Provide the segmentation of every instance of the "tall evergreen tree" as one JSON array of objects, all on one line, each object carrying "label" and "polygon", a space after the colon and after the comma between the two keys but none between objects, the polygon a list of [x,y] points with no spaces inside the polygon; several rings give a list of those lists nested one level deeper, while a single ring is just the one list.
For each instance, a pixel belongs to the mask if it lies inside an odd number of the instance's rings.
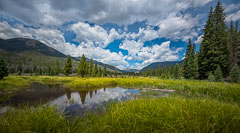
[{"label": "tall evergreen tree", "polygon": [[86,59],[84,55],[85,54],[83,54],[80,61],[78,68],[77,75],[83,77],[85,76],[87,72],[86,69],[87,64],[86,63]]},{"label": "tall evergreen tree", "polygon": [[237,64],[234,64],[234,65],[230,73],[231,81],[237,83],[239,83],[240,81],[240,70]]},{"label": "tall evergreen tree", "polygon": [[8,76],[8,69],[6,64],[2,57],[0,57],[0,80],[4,78],[6,76]]},{"label": "tall evergreen tree", "polygon": [[54,68],[54,75],[59,75],[60,71],[60,66],[58,61],[57,60]]},{"label": "tall evergreen tree", "polygon": [[191,42],[191,39],[189,39],[189,41],[186,52],[185,57],[183,64],[183,74],[184,78],[188,79],[193,78],[193,72],[192,74],[193,70],[194,52],[193,47],[193,46]]},{"label": "tall evergreen tree", "polygon": [[72,63],[71,58],[69,55],[67,58],[67,61],[64,67],[64,74],[67,75],[72,74]]},{"label": "tall evergreen tree", "polygon": [[227,76],[228,72],[228,59],[227,61],[228,56],[228,52],[227,37],[227,31],[226,33],[227,27],[225,21],[225,16],[223,8],[221,2],[220,4],[220,0],[218,0],[218,2],[214,11],[213,16],[214,24],[214,28],[215,32],[213,36],[214,36],[214,44],[212,49],[211,50],[212,54],[213,53],[212,59],[213,57],[213,62],[210,62],[213,64],[213,68],[211,69],[215,70],[218,66],[219,65],[222,70],[223,76]]},{"label": "tall evergreen tree", "polygon": [[[199,79],[199,73],[198,60],[199,52],[197,52],[196,55],[195,54],[193,61],[194,59],[193,64],[193,75],[194,79]],[[194,48],[195,50],[195,45]]]},{"label": "tall evergreen tree", "polygon": [[95,77],[97,76],[98,70],[97,63],[95,63],[92,73],[92,76]]},{"label": "tall evergreen tree", "polygon": [[204,31],[203,40],[200,46],[200,51],[198,59],[199,71],[199,75],[200,79],[206,79],[208,77],[209,73],[213,71],[213,64],[210,62],[212,62],[214,57],[213,56],[213,52],[215,52],[211,50],[213,46],[214,42],[214,28],[213,13],[213,9],[211,6],[210,11],[208,17],[208,19],[206,23],[205,27],[203,31]]},{"label": "tall evergreen tree", "polygon": [[89,75],[92,76],[94,75],[92,75],[93,67],[93,63],[92,58],[89,63]]},{"label": "tall evergreen tree", "polygon": [[97,76],[100,77],[102,76],[102,70],[100,66],[98,70]]},{"label": "tall evergreen tree", "polygon": [[103,75],[105,78],[107,75],[106,64],[104,64]]},{"label": "tall evergreen tree", "polygon": [[233,55],[234,57],[233,53],[233,49],[235,45],[234,42],[234,28],[233,21],[231,21],[230,24],[229,32],[227,33],[229,33],[228,44],[228,50],[229,48],[228,57],[228,70],[230,71],[233,66],[233,64],[234,64],[237,62],[234,63],[234,59]]}]

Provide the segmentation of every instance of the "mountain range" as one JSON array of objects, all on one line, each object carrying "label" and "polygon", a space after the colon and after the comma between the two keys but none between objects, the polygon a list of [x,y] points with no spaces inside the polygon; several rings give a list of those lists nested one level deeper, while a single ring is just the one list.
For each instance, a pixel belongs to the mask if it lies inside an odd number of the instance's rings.
[{"label": "mountain range", "polygon": [[[9,68],[12,69],[17,69],[20,63],[22,67],[23,65],[23,69],[33,69],[33,67],[37,67],[43,69],[47,69],[46,67],[50,66],[54,66],[56,63],[56,61],[58,61],[62,70],[66,61],[67,55],[64,54],[54,49],[39,41],[33,39],[19,38],[14,38],[10,39],[6,39],[8,40],[0,39],[0,55],[4,57],[7,62]],[[76,71],[81,57],[72,57],[73,71]],[[106,64],[106,66],[109,71],[113,71],[122,72],[122,71],[114,66]],[[93,59],[93,63],[97,63],[99,67],[103,67],[105,63],[98,62],[94,60]],[[88,61],[91,59],[85,59]]]}]

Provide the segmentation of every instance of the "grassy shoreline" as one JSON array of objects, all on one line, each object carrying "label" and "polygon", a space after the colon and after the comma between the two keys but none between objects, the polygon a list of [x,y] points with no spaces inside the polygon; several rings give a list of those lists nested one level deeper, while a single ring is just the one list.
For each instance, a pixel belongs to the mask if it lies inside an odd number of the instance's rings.
[{"label": "grassy shoreline", "polygon": [[14,110],[10,110],[5,114],[0,115],[0,132],[23,132],[27,131],[36,132],[92,132],[172,132],[240,132],[240,84],[214,82],[190,80],[179,80],[151,78],[142,77],[134,78],[88,78],[68,77],[46,76],[9,76],[0,82],[0,91],[13,92],[21,90],[21,88],[28,88],[31,82],[39,82],[45,84],[56,84],[60,83],[69,88],[76,90],[92,89],[96,87],[105,87],[117,85],[118,86],[132,88],[148,88],[169,89],[178,90],[176,91],[182,95],[172,95],[166,98],[148,98],[140,97],[136,100],[129,100],[125,102],[114,103],[107,106],[107,111],[102,115],[90,115],[82,118],[66,119],[63,114],[58,114],[53,107],[44,107],[40,106],[36,108],[28,107]]},{"label": "grassy shoreline", "polygon": [[220,82],[199,81],[197,80],[181,80],[167,79],[149,78],[145,77],[129,78],[88,78],[70,77],[48,76],[10,76],[1,81],[0,82],[0,91],[6,91],[4,92],[13,91],[17,91],[21,88],[28,88],[31,82],[39,82],[45,84],[57,84],[59,83],[64,85],[64,87],[69,88],[73,90],[87,90],[105,87],[118,86],[125,88],[149,88],[168,89],[175,90],[183,94],[188,96],[201,97],[216,99],[222,101],[231,102],[235,103],[240,104],[240,84]]},{"label": "grassy shoreline", "polygon": [[240,107],[232,104],[221,103],[217,101],[202,99],[191,99],[176,97],[170,97],[168,98],[146,99],[131,100],[108,105],[106,114],[100,115],[92,115],[81,118],[76,118],[72,120],[68,120],[62,114],[57,114],[54,108],[50,107],[42,107],[21,109],[14,111],[10,111],[4,116],[0,115],[0,132],[22,132],[26,131],[39,132],[82,132],[86,133],[103,132],[101,133],[110,132],[118,133],[123,132],[240,132]]}]

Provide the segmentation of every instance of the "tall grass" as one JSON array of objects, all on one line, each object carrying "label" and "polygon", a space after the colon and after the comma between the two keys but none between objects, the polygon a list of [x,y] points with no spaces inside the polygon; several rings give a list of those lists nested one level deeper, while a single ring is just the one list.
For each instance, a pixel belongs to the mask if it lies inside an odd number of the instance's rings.
[{"label": "tall grass", "polygon": [[13,90],[17,90],[17,88],[28,86],[32,82],[39,82],[48,84],[57,83],[63,83],[65,87],[75,90],[77,89],[82,90],[86,89],[86,90],[104,87],[115,86],[130,88],[151,88],[168,89],[172,89],[176,90],[180,93],[191,96],[200,97],[206,97],[228,102],[232,102],[240,104],[240,84],[220,82],[199,81],[197,80],[177,80],[169,79],[147,78],[140,77],[136,78],[88,78],[70,77],[48,76],[11,76],[6,78],[2,81],[0,81],[0,90],[6,90],[4,91]]},{"label": "tall grass", "polygon": [[240,107],[232,104],[228,104],[212,100],[204,99],[206,100],[196,99],[188,99],[175,97],[175,98],[169,97],[171,98],[145,99],[133,100],[125,102],[116,103],[108,105],[106,114],[100,116],[96,115],[88,116],[84,118],[77,118],[69,120],[64,117],[56,113],[54,108],[48,107],[29,108],[22,110],[10,111],[5,115],[0,117],[0,132],[48,132],[76,132],[80,133],[82,132],[86,133],[87,132],[91,133],[100,132],[104,133],[141,132],[206,132],[240,132]]},{"label": "tall grass", "polygon": [[115,105],[110,105],[108,109],[106,114],[100,118],[94,123],[89,132],[113,132],[117,133],[128,132],[202,132],[240,132],[240,110],[239,106],[235,106],[230,104],[225,104],[214,101],[208,100],[204,100],[196,99],[192,100],[180,98],[162,98],[158,99],[145,99],[130,101],[124,103],[120,103]]}]

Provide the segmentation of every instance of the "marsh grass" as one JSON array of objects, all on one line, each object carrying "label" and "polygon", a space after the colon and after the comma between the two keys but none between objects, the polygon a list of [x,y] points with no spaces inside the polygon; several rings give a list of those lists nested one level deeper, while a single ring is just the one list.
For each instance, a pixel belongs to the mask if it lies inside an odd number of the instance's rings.
[{"label": "marsh grass", "polygon": [[146,99],[131,100],[124,102],[108,104],[106,113],[102,115],[90,115],[82,118],[66,119],[63,115],[56,113],[55,109],[51,107],[42,107],[21,109],[9,111],[4,115],[0,115],[0,132],[85,132],[93,133],[98,132],[106,133],[139,132],[240,132],[240,107],[236,105],[223,103],[218,101],[206,99],[190,99],[175,97],[170,97],[168,98]]},{"label": "marsh grass", "polygon": [[93,90],[98,88],[102,88],[119,86],[125,88],[143,88],[147,89],[149,88],[170,89],[177,90],[179,93],[190,96],[198,97],[202,97],[216,99],[222,101],[231,102],[235,103],[240,104],[240,84],[221,82],[214,82],[194,80],[178,80],[168,79],[148,78],[144,77],[128,78],[87,78],[71,77],[49,76],[10,76],[1,81],[0,82],[0,91],[16,91],[21,88],[25,88],[29,86],[31,82],[39,82],[45,84],[56,84],[63,83],[64,87],[69,88],[73,90]]}]

